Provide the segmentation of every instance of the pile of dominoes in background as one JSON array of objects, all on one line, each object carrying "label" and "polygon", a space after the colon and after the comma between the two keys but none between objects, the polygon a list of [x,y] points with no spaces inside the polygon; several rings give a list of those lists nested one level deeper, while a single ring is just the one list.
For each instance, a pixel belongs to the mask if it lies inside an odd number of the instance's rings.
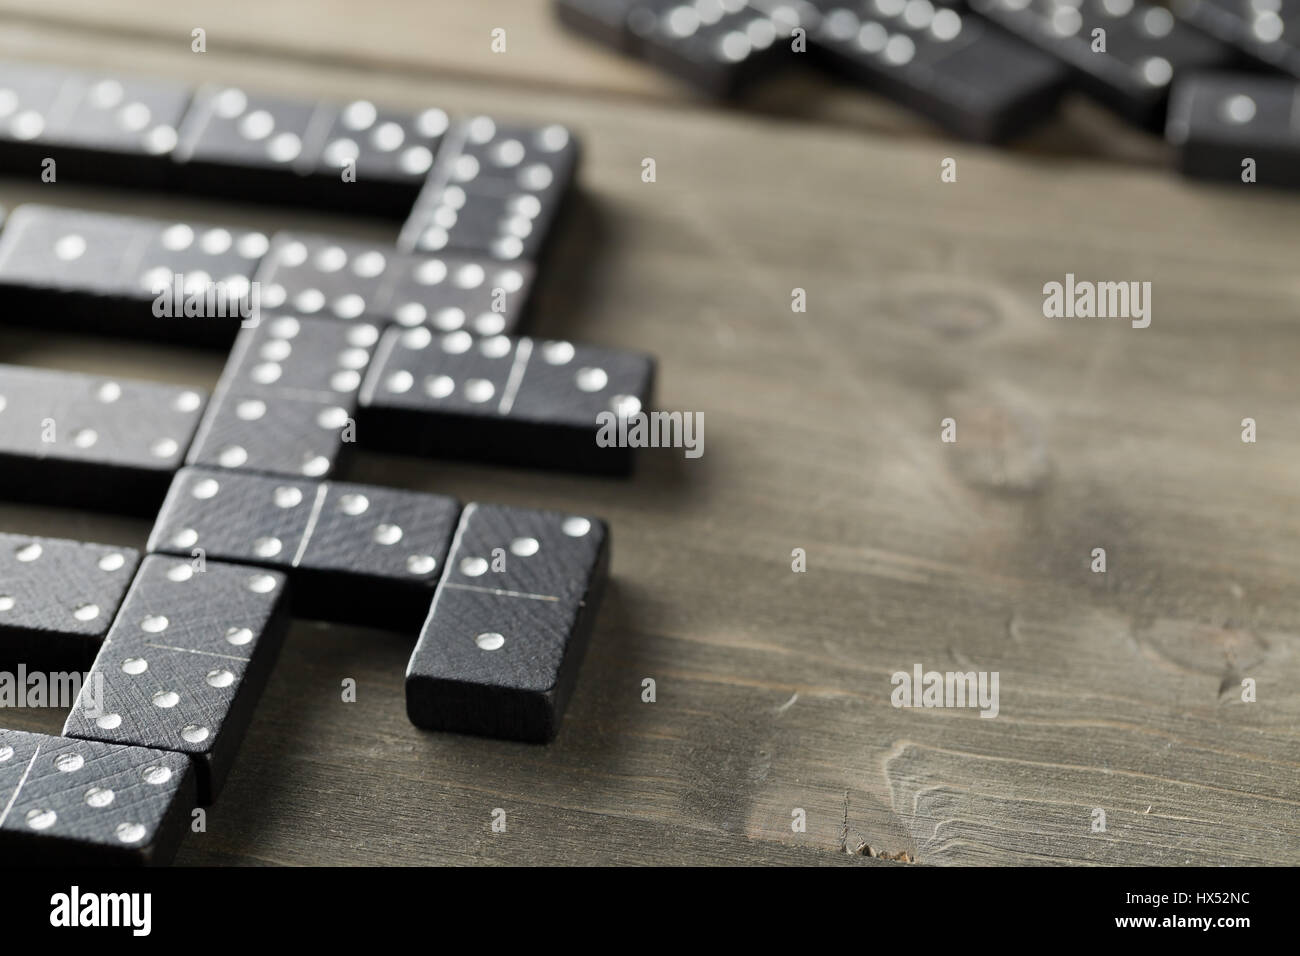
[{"label": "pile of dominoes in background", "polygon": [[598,418],[637,412],[651,401],[655,363],[645,354],[519,336],[534,280],[577,164],[577,144],[565,127],[504,125],[482,116],[453,122],[440,110],[383,112],[370,103],[301,103],[218,86],[203,88],[30,65],[0,65],[0,168],[35,182],[52,167],[55,177],[293,204],[406,220],[395,246],[287,232],[271,236],[220,224],[160,221],[35,205],[15,208],[0,232],[0,321],[231,349],[216,391],[0,365],[0,498],[157,516],[145,557],[128,548],[0,534],[0,659],[10,673],[91,669],[60,738],[0,729],[0,857],[9,862],[167,861],[179,843],[194,807],[216,799],[293,616],[361,623],[420,635],[407,672],[408,714],[418,726],[543,742],[555,734],[590,633],[609,565],[609,531],[598,518],[498,506],[337,480],[352,446],[618,475],[631,469],[630,449],[597,447]]},{"label": "pile of dominoes in background", "polygon": [[1076,87],[1140,126],[1164,130],[1186,174],[1241,182],[1245,160],[1252,159],[1255,182],[1300,188],[1300,0],[1175,0],[1171,9],[1133,0],[555,0],[561,21],[608,45],[668,70],[712,95],[731,95],[748,82],[809,59],[902,103],[963,137],[996,142],[1012,137],[1051,114],[1062,91]]}]

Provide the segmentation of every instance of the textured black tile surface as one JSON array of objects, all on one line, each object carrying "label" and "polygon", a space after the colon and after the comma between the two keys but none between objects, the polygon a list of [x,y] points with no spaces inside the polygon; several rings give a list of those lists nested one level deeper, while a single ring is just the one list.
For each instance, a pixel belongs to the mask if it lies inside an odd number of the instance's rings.
[{"label": "textured black tile surface", "polygon": [[529,261],[498,262],[486,256],[452,252],[443,254],[420,254],[400,256],[392,261],[384,315],[390,321],[408,329],[422,324],[435,331],[469,330],[481,335],[515,334],[526,322],[535,269]]},{"label": "textured black tile surface", "polygon": [[694,3],[683,0],[557,0],[555,7],[559,19],[572,28],[607,45],[646,60],[714,97],[731,95],[753,78],[769,75],[791,60],[793,28],[807,25],[807,4],[783,0],[748,3],[744,0],[704,0]]},{"label": "textured black tile surface", "polygon": [[30,63],[0,62],[0,170],[41,183],[46,158],[54,160],[54,182],[85,181],[162,188],[168,184],[171,150],[176,146],[178,126],[192,95],[187,85],[164,79],[81,71]]},{"label": "textured black tile surface", "polygon": [[188,556],[196,546],[210,559],[262,565],[286,571],[291,577],[294,615],[417,633],[427,613],[460,509],[458,501],[446,496],[349,483],[304,481],[187,467],[178,474],[148,542],[150,550]]},{"label": "textured black tile surface", "polygon": [[[1059,4],[1052,0],[971,0],[972,8],[1019,38],[1068,65],[1075,80],[1083,89],[1133,122],[1156,129],[1163,125],[1170,82],[1181,73],[1224,66],[1232,61],[1233,52],[1223,44],[1177,21],[1167,10],[1138,0],[1083,0],[1075,5]],[[1094,50],[1094,31],[1104,30],[1105,51]]]},{"label": "textured black tile surface", "polygon": [[[287,583],[284,575],[266,569],[204,560],[200,571],[195,560],[147,555],[91,670],[90,679],[64,727],[65,736],[176,751],[190,755],[196,763],[200,803],[209,804],[220,790],[283,641],[288,623]],[[102,677],[102,712],[91,713],[97,677]]]},{"label": "textured black tile surface", "polygon": [[499,124],[485,115],[454,123],[399,238],[401,249],[431,254],[457,249],[481,252],[503,261],[538,260],[571,187],[579,159],[579,146],[570,131],[563,126],[523,127]]},{"label": "textured black tile surface", "polygon": [[774,17],[743,0],[714,0],[710,3],[661,2],[637,3],[628,16],[632,50],[645,59],[713,96],[727,96],[736,92],[752,78],[769,74],[790,60],[790,29],[794,24],[781,17]]},{"label": "textured black tile surface", "polygon": [[301,316],[319,316],[351,321],[364,319],[372,322],[383,318],[385,293],[389,282],[390,261],[396,250],[392,247],[329,236],[294,232],[279,232],[273,238],[272,246],[257,274],[265,308],[288,311]]},{"label": "textured black tile surface", "polygon": [[297,233],[278,233],[256,277],[265,309],[282,309],[301,315],[413,327],[423,325],[442,330],[469,328],[484,334],[511,333],[519,328],[526,313],[534,270],[529,262],[501,263],[486,256],[463,253],[428,255],[403,253],[391,246],[362,243],[328,236]]},{"label": "textured black tile surface", "polygon": [[7,300],[0,321],[120,337],[144,338],[207,347],[229,347],[249,307],[250,280],[270,241],[261,233],[202,224],[173,222],[29,204],[15,208],[0,235],[0,289]]},{"label": "textured black tile surface", "polygon": [[1171,99],[1166,138],[1177,148],[1180,168],[1190,175],[1242,185],[1245,159],[1253,160],[1256,183],[1300,189],[1300,84],[1288,78],[1245,74],[1211,74],[1191,76],[1175,85]]},{"label": "textured black tile surface", "polygon": [[30,670],[84,670],[90,666],[127,590],[141,558],[134,549],[58,539],[0,533],[0,665],[12,672],[20,662]]},{"label": "textured black tile surface", "polygon": [[328,319],[301,317],[293,315],[268,315],[256,326],[242,330],[223,374],[222,383],[236,389],[258,391],[270,396],[290,396],[343,404],[354,400],[380,335],[380,327],[368,322],[343,323]]},{"label": "textured black tile surface", "polygon": [[1294,78],[1300,78],[1300,0],[1174,0],[1170,5],[1176,16],[1187,21],[1219,40],[1241,51],[1256,62],[1285,72]]},{"label": "textured black tile surface", "polygon": [[182,124],[175,152],[176,178],[183,188],[201,193],[393,218],[405,217],[432,165],[449,122],[443,110],[430,108],[414,112],[383,110],[363,99],[342,105],[324,101],[305,101],[256,93],[230,86],[210,85],[199,88]]},{"label": "textured black tile surface", "polygon": [[203,410],[204,396],[197,390],[59,371],[0,366],[0,496],[16,499],[142,514],[154,514],[183,459]]},{"label": "textured black tile surface", "polygon": [[441,574],[461,505],[452,497],[366,485],[332,482],[326,484],[314,524],[299,563],[313,616],[417,634],[429,608],[434,589]]},{"label": "textured black tile surface", "polygon": [[953,9],[937,8],[927,0],[896,0],[841,2],[819,1],[798,6],[800,25],[808,31],[812,54],[839,73],[879,90],[963,137],[984,141],[999,141],[1015,135],[1043,119],[1053,109],[1064,87],[1066,70],[1048,56],[990,26],[977,17]]},{"label": "textured black tile surface", "polygon": [[[433,163],[442,138],[449,126],[447,114],[439,108],[428,108],[414,113],[377,107],[369,101],[358,100],[342,105],[326,135],[325,144],[313,174],[319,177],[328,207],[399,219],[407,215]],[[340,173],[350,163],[355,172],[355,181],[345,182]]]},{"label": "textured black tile surface", "polygon": [[366,322],[345,323],[327,319],[277,315],[263,317],[258,325],[241,331],[188,458],[187,463],[319,479],[333,474],[355,438],[354,418],[358,391],[379,335],[378,327]]},{"label": "textured black tile surface", "polygon": [[304,397],[283,397],[245,388],[220,389],[209,408],[187,458],[187,464],[233,469],[272,474],[318,478],[332,475],[349,445],[341,440],[351,418],[347,405]]},{"label": "textured black tile surface", "polygon": [[427,329],[389,329],[382,340],[362,391],[359,430],[364,445],[387,451],[475,459],[572,471],[621,474],[632,467],[632,448],[598,447],[599,414],[627,415],[648,407],[653,393],[654,360],[643,353],[505,336],[475,337],[463,331],[432,335]]},{"label": "textured black tile surface", "polygon": [[321,157],[327,135],[338,115],[337,106],[245,91],[237,87],[212,84],[200,87],[181,125],[178,145],[174,152],[177,181],[189,191],[263,201],[316,202],[309,176]]},{"label": "textured black tile surface", "polygon": [[186,833],[196,798],[195,774],[188,757],[177,753],[0,729],[0,860],[7,866],[168,864]]},{"label": "textured black tile surface", "polygon": [[408,668],[406,688],[408,716],[419,727],[542,742],[555,736],[594,623],[609,566],[609,535],[605,524],[597,519],[534,510],[470,504],[462,514],[442,581]]}]

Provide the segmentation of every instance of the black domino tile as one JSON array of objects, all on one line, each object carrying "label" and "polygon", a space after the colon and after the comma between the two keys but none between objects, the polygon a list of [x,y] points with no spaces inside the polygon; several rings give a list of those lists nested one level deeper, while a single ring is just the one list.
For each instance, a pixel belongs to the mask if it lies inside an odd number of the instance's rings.
[{"label": "black domino tile", "polygon": [[318,202],[310,187],[309,174],[315,166],[339,112],[335,105],[245,91],[239,87],[209,84],[199,88],[181,126],[178,145],[174,151],[177,181],[188,191],[258,202]]},{"label": "black domino tile", "polygon": [[[116,338],[138,338],[203,347],[228,348],[251,310],[251,278],[270,241],[260,232],[193,223],[173,222],[28,204],[13,210],[0,237],[0,289],[7,300],[0,322],[91,333]],[[214,298],[219,289],[224,299]]]},{"label": "black domino tile", "polygon": [[521,330],[527,321],[535,268],[529,261],[498,262],[490,257],[459,253],[398,256],[393,259],[385,306],[385,317],[395,324],[409,328],[423,325],[434,331],[468,330],[480,335],[514,334]]},{"label": "black domino tile", "polygon": [[361,320],[412,327],[423,325],[446,331],[467,327],[482,334],[515,333],[526,317],[535,269],[529,261],[503,263],[486,256],[467,253],[437,254],[408,254],[391,247],[325,236],[296,233],[278,233],[256,276],[263,308],[284,308],[302,316],[319,316],[350,322]]},{"label": "black domino tile", "polygon": [[579,148],[570,130],[560,125],[526,127],[499,123],[490,117],[480,116],[454,123],[400,236],[398,245],[405,250],[426,253],[465,250],[487,254],[502,261],[539,260],[572,185],[579,159]]},{"label": "black domino tile", "polygon": [[378,327],[365,322],[347,323],[326,319],[279,315],[262,317],[259,325],[242,330],[186,460],[190,464],[310,478],[330,477],[341,467],[356,439],[356,398],[379,334]]},{"label": "black domino tile", "polygon": [[652,396],[655,367],[653,359],[642,353],[504,336],[476,337],[462,331],[434,335],[426,329],[394,329],[385,333],[362,391],[358,425],[362,444],[382,451],[489,461],[523,466],[606,474],[627,474],[633,466],[633,448],[598,446],[601,414],[626,415],[648,408]]},{"label": "black domino tile", "polygon": [[188,86],[168,80],[72,70],[30,63],[0,62],[0,171],[46,183],[44,161],[54,159],[54,183],[83,181],[161,189],[170,185],[170,153],[176,144],[178,126],[191,98]]},{"label": "black domino tile", "polygon": [[0,533],[0,666],[13,673],[21,663],[30,671],[84,670],[90,666],[128,588],[141,556],[133,549],[67,540]]},{"label": "black domino tile", "polygon": [[713,97],[729,97],[743,90],[751,81],[774,74],[792,59],[794,28],[807,28],[817,12],[802,0],[697,0],[559,0],[553,5],[560,22],[602,44],[642,59]]},{"label": "black domino tile", "polygon": [[169,864],[187,831],[196,800],[195,773],[189,758],[179,753],[0,729],[0,861],[12,867],[160,865]]},{"label": "black domino tile", "polygon": [[191,557],[200,552],[205,558],[239,564],[251,564],[288,571],[300,554],[312,518],[319,482],[199,467],[187,467],[178,472],[147,542],[149,552]]},{"label": "black domino tile", "polygon": [[205,398],[198,390],[60,371],[0,366],[0,498],[56,504],[148,515],[156,512],[197,428]]},{"label": "black domino tile", "polygon": [[383,111],[364,99],[345,104],[302,100],[250,92],[234,86],[208,85],[199,88],[181,126],[178,145],[173,153],[176,179],[185,190],[208,195],[310,207],[382,218],[403,218],[409,211],[434,161],[448,124],[445,112],[434,107],[410,112]]},{"label": "black domino tile", "polygon": [[1173,0],[1171,7],[1175,15],[1243,53],[1257,64],[1282,71],[1294,78],[1300,78],[1300,0]]},{"label": "black domino tile", "polygon": [[422,193],[416,207],[404,226],[399,242],[415,251],[428,253],[469,252],[487,255],[505,262],[537,260],[542,254],[554,214],[548,206],[553,198],[541,199],[535,190],[523,189],[511,194],[491,189],[468,189],[457,184],[433,184],[432,180]]},{"label": "black domino tile", "polygon": [[345,321],[384,321],[386,291],[390,283],[390,262],[397,253],[392,247],[329,236],[281,231],[273,237],[271,248],[256,274],[264,308],[290,311],[298,315],[327,317]]},{"label": "black domino tile", "polygon": [[790,27],[743,0],[707,0],[701,3],[684,3],[679,0],[637,3],[629,13],[630,45],[642,58],[715,97],[733,96],[756,77],[765,76],[790,59]]},{"label": "black domino tile", "polygon": [[354,399],[380,336],[380,328],[368,322],[343,323],[325,319],[283,314],[264,316],[258,324],[242,331],[223,374],[223,383],[239,388],[264,390],[269,393],[310,398],[334,404],[347,404]]},{"label": "black domino tile", "polygon": [[406,673],[407,714],[418,727],[537,742],[546,742],[556,735],[592,631],[609,569],[609,531],[600,519],[471,503],[462,514],[444,575]]},{"label": "black domino tile", "polygon": [[259,390],[232,388],[220,391],[211,404],[187,460],[188,464],[302,477],[325,477],[334,474],[349,447],[341,436],[352,419],[346,406],[313,399],[271,395]]},{"label": "black domino tile", "polygon": [[1286,77],[1223,73],[1195,75],[1176,83],[1171,99],[1166,136],[1177,150],[1180,169],[1188,175],[1243,186],[1243,160],[1254,159],[1257,184],[1300,189],[1300,84]]},{"label": "black domino tile", "polygon": [[350,623],[417,634],[431,602],[460,509],[457,500],[446,496],[350,483],[316,482],[188,467],[178,474],[150,537],[149,550],[185,556],[199,548],[210,559],[266,566],[284,571],[291,577],[294,616]]},{"label": "black domino tile", "polygon": [[460,510],[459,502],[451,497],[360,484],[328,482],[298,568],[306,572],[304,585],[314,616],[417,634],[426,615],[443,567]]},{"label": "black domino tile", "polygon": [[998,142],[1015,136],[1050,116],[1065,86],[1066,70],[1051,58],[969,14],[934,5],[927,0],[815,0],[816,11],[805,15],[812,54],[843,76],[877,89],[961,136],[980,141]]},{"label": "black domino tile", "polygon": [[[1175,19],[1168,10],[1137,0],[1083,0],[1074,6],[1051,0],[971,0],[972,8],[1019,38],[1066,64],[1081,88],[1134,123],[1151,128],[1163,127],[1170,83],[1178,74],[1226,66],[1235,56],[1227,46]],[[1105,30],[1106,52],[1093,52],[1093,32],[1098,29]]]},{"label": "black domino tile", "polygon": [[605,45],[626,53],[634,52],[632,35],[627,22],[629,14],[636,5],[636,0],[556,0],[552,6],[559,21],[575,31],[583,34]]},{"label": "black domino tile", "polygon": [[[329,208],[400,220],[408,214],[432,166],[442,138],[449,126],[448,114],[437,108],[428,108],[414,113],[378,108],[368,100],[356,100],[341,107],[326,135],[325,143],[313,177],[319,181]],[[356,175],[354,181],[344,182],[341,172],[348,162],[352,162]]]},{"label": "black domino tile", "polygon": [[[64,728],[64,736],[180,752],[196,762],[199,803],[210,804],[220,791],[284,639],[288,621],[288,587],[284,575],[267,569],[211,561],[150,555],[145,558]],[[102,701],[96,701],[95,687],[102,686]]]}]

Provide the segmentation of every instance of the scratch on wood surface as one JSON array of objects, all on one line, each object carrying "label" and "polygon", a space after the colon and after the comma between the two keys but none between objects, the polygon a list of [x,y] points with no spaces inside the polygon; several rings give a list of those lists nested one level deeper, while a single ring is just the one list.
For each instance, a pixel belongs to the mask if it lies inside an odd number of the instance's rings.
[{"label": "scratch on wood surface", "polygon": [[798,693],[796,692],[784,703],[776,708],[776,712],[778,715],[782,714],[792,706],[798,700]]},{"label": "scratch on wood surface", "polygon": [[[896,781],[888,766],[894,761],[903,758],[908,751],[983,761],[993,765],[1013,766],[1051,771],[1064,771],[1113,775],[1124,779],[1197,788],[1206,792],[1238,799],[1245,793],[1242,789],[1183,779],[1162,774],[1066,762],[1038,760],[967,751],[928,745],[909,740],[899,740],[883,758],[883,766],[892,801]],[[1252,799],[1284,806],[1300,808],[1300,800],[1258,792],[1250,792]],[[954,786],[937,786],[918,790],[914,796],[937,789],[965,790]],[[916,807],[914,799],[913,812],[915,816]]]},{"label": "scratch on wood surface", "polygon": [[891,861],[899,862],[912,863],[916,862],[915,858],[910,852],[905,850],[893,852],[882,850],[878,850],[868,845],[864,844],[858,852],[864,855]]},{"label": "scratch on wood surface", "polygon": [[844,794],[843,817],[840,835],[840,847],[843,852],[850,852],[848,848],[849,814],[849,803],[850,795],[847,789]]},{"label": "scratch on wood surface", "polygon": [[1020,621],[1018,616],[1014,610],[1008,618],[1007,627],[1007,631],[1008,635],[1015,643],[1020,644],[1024,643],[1020,628]]}]

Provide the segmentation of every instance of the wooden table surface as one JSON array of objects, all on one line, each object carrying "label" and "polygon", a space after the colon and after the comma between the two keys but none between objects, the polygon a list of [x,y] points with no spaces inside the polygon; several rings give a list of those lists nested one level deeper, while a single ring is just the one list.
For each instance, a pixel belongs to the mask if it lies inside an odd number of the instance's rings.
[{"label": "wooden table surface", "polygon": [[[351,97],[572,124],[587,146],[577,202],[540,289],[537,333],[651,351],[662,361],[657,407],[705,414],[705,454],[694,461],[671,449],[644,454],[636,477],[623,481],[365,455],[349,477],[489,501],[601,513],[614,528],[613,582],[558,741],[545,747],[420,732],[405,720],[402,677],[414,636],[297,622],[206,834],[189,836],[177,861],[190,864],[673,863],[871,863],[862,846],[932,864],[1300,864],[1300,419],[1296,367],[1300,346],[1299,196],[1188,183],[1169,171],[1165,147],[1080,100],[1011,151],[957,143],[879,97],[802,73],[764,86],[740,109],[720,110],[656,73],[560,32],[543,3],[253,2],[50,0],[0,0],[0,55],[221,81],[291,94]],[[216,354],[0,329],[0,361],[211,386],[223,362]],[[0,204],[32,201],[392,239],[393,227],[274,209],[4,181]],[[1042,317],[1042,284],[1065,277],[1152,282],[1153,323]],[[1000,711],[894,709],[890,674],[926,670],[1000,672]],[[150,523],[53,508],[0,505],[0,528],[142,546]],[[61,712],[10,711],[6,726],[58,733]],[[507,53],[489,52],[491,28],[507,29]],[[958,182],[939,182],[942,158],[958,160]],[[189,52],[193,27],[207,30],[208,53]],[[940,442],[940,421],[956,419],[958,442]],[[807,290],[807,313],[791,312],[793,288]],[[641,182],[642,158],[656,159],[657,182]],[[1257,420],[1258,443],[1241,442],[1245,417]],[[342,703],[340,682],[357,680],[358,701]],[[792,549],[806,549],[807,573],[792,573]],[[1095,547],[1107,551],[1106,573],[1089,571]],[[507,810],[507,832],[491,831],[493,809]],[[1241,701],[1242,679],[1256,681],[1257,702]],[[640,699],[645,677],[657,682],[655,703]],[[791,830],[795,809],[806,811],[806,833]]]}]

